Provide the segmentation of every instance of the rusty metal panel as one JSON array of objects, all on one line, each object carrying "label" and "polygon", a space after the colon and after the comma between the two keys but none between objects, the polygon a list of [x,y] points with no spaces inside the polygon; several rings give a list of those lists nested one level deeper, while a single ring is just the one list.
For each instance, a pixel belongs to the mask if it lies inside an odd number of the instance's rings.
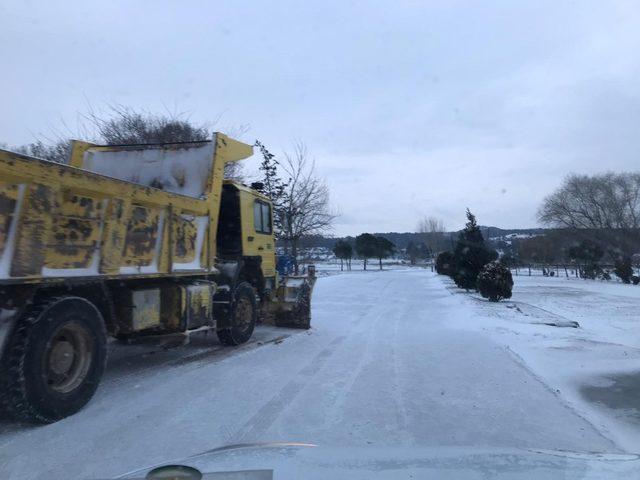
[{"label": "rusty metal panel", "polygon": [[124,252],[122,262],[121,273],[136,273],[127,270],[123,271],[123,268],[130,267],[134,267],[141,271],[141,267],[147,267],[150,273],[157,273],[158,269],[159,251],[163,229],[164,212],[158,208],[154,208],[137,205],[131,207],[125,240]]},{"label": "rusty metal panel", "polygon": [[3,253],[8,239],[10,229],[15,216],[15,213],[19,191],[18,184],[0,184],[0,256]]},{"label": "rusty metal panel", "polygon": [[99,272],[105,274],[118,274],[121,266],[126,236],[127,230],[127,224],[125,219],[129,217],[130,203],[122,199],[114,198],[110,199],[105,213],[104,222],[102,253],[100,260]]},{"label": "rusty metal panel", "polygon": [[[55,200],[51,215],[52,219],[51,230],[46,248],[45,267],[42,274],[48,276],[59,274],[72,274],[76,273],[91,274],[97,274],[99,249],[100,245],[104,213],[107,204],[107,200],[76,194],[67,190],[59,193]],[[81,269],[76,272],[60,272],[59,269]],[[93,267],[91,272],[86,270]]]},{"label": "rusty metal panel", "polygon": [[161,306],[161,301],[162,297],[161,288],[134,289],[126,289],[124,288],[114,291],[114,303],[118,320],[119,330],[122,333],[131,333],[158,327],[162,325]]},{"label": "rusty metal panel", "polygon": [[196,240],[198,231],[195,221],[195,217],[182,214],[176,215],[175,213],[172,217],[173,239],[173,262],[178,263],[187,263],[195,261],[195,254]]},{"label": "rusty metal panel", "polygon": [[158,288],[154,289],[136,290],[132,291],[132,306],[133,306],[131,327],[133,331],[139,331],[160,326],[161,322],[160,311],[161,302],[160,304],[161,290]]},{"label": "rusty metal panel", "polygon": [[169,331],[181,331],[185,329],[184,326],[186,315],[186,296],[184,292],[184,287],[180,285],[174,284],[162,289],[161,298],[161,322],[164,328]]},{"label": "rusty metal panel", "polygon": [[207,269],[206,255],[208,254],[207,249],[207,240],[209,221],[209,216],[198,216],[182,212],[180,215],[174,215],[172,223],[173,228],[172,235],[173,246],[172,257],[172,267],[174,271],[185,270],[196,270]]},{"label": "rusty metal panel", "polygon": [[52,219],[50,213],[53,204],[54,190],[44,185],[38,184],[31,184],[26,187],[23,203],[23,210],[20,215],[20,220],[18,226],[15,250],[12,261],[10,275],[14,277],[26,277],[40,275],[43,267],[46,254],[46,247]]},{"label": "rusty metal panel", "polygon": [[17,240],[17,233],[19,220],[26,186],[23,184],[16,185],[8,184],[2,184],[0,192],[0,227],[1,231],[0,264],[0,278],[9,278],[11,265]]},{"label": "rusty metal panel", "polygon": [[215,285],[210,282],[201,282],[192,284],[186,286],[187,328],[192,329],[205,325],[211,325],[213,321],[212,306],[213,296],[215,292]]}]

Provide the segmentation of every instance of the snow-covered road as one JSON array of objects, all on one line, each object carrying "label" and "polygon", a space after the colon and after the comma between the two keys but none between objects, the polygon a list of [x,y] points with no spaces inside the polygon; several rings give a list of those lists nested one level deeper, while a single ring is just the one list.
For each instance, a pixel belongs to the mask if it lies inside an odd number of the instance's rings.
[{"label": "snow-covered road", "polygon": [[81,412],[55,424],[36,428],[0,423],[0,478],[90,478],[115,476],[141,467],[177,459],[222,445],[259,441],[301,441],[333,446],[366,445],[530,447],[584,451],[621,451],[617,446],[565,403],[564,398],[529,371],[511,350],[480,331],[460,329],[461,322],[478,322],[483,311],[463,296],[453,295],[440,278],[424,270],[395,270],[330,276],[319,279],[314,295],[312,330],[305,332],[260,327],[255,342],[235,350],[221,348],[210,338],[193,345],[151,354],[139,346],[115,348],[105,381],[90,404]]}]

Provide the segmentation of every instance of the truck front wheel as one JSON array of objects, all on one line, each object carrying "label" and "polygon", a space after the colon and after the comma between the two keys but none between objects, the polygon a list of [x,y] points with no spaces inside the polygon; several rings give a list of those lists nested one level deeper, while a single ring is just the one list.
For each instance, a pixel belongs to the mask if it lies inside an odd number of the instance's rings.
[{"label": "truck front wheel", "polygon": [[236,288],[233,305],[231,311],[230,325],[226,328],[221,329],[217,331],[218,338],[223,344],[230,345],[238,345],[244,343],[249,340],[254,330],[257,318],[257,310],[255,292],[250,283],[246,282],[242,282]]},{"label": "truck front wheel", "polygon": [[79,297],[65,296],[46,299],[33,305],[24,312],[7,347],[2,364],[0,401],[8,412],[19,420],[42,423],[51,423],[77,412],[89,401],[95,392],[105,368],[107,352],[106,345],[106,335],[103,319],[99,311],[91,302]]}]

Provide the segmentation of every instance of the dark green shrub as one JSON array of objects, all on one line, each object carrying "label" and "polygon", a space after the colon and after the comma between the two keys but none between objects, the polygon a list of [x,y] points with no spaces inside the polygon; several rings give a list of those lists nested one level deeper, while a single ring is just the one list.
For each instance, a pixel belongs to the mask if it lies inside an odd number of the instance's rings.
[{"label": "dark green shrub", "polygon": [[590,263],[586,265],[581,269],[581,278],[590,279],[595,279],[601,277],[603,270],[598,264]]},{"label": "dark green shrub", "polygon": [[453,270],[453,266],[454,258],[453,253],[448,251],[444,251],[439,254],[436,259],[435,266],[436,272],[441,275],[446,275],[451,276]]},{"label": "dark green shrub", "polygon": [[477,278],[477,287],[480,293],[483,297],[495,302],[512,296],[513,279],[510,270],[500,263],[492,260],[483,267]]},{"label": "dark green shrub", "polygon": [[614,273],[621,279],[623,283],[628,284],[630,283],[633,275],[632,262],[631,257],[626,256],[616,259],[614,263]]}]

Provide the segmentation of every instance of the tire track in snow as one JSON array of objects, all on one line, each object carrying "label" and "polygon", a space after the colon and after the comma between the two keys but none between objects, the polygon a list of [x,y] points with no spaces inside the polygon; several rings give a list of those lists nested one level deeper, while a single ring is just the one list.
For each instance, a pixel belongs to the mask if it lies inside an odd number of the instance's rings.
[{"label": "tire track in snow", "polygon": [[[291,404],[301,391],[305,388],[312,377],[319,373],[329,359],[335,352],[337,347],[348,337],[344,335],[335,338],[329,343],[329,347],[323,349],[317,354],[299,371],[294,379],[289,382],[274,396],[257,411],[234,435],[234,441],[241,443],[262,438],[265,433],[276,421],[287,405]],[[358,327],[369,314],[372,308],[380,305],[385,297],[384,293],[392,282],[388,280],[380,290],[375,301],[366,306],[349,324],[353,327]],[[371,336],[375,330],[370,324],[364,330]],[[354,330],[350,329],[348,333],[353,334]],[[361,371],[361,365],[355,372]],[[382,317],[380,313],[378,320]]]},{"label": "tire track in snow", "polygon": [[330,342],[330,347],[323,349],[317,354],[299,371],[294,379],[289,382],[274,396],[257,411],[233,436],[235,442],[243,443],[261,438],[276,420],[280,414],[295,398],[308,382],[297,380],[297,377],[311,377],[317,373],[331,356],[334,352],[335,347],[339,345],[347,337],[339,336]]},{"label": "tire track in snow", "polygon": [[398,425],[404,438],[405,444],[415,444],[415,438],[410,432],[409,417],[405,403],[401,392],[400,377],[400,360],[398,355],[394,346],[398,344],[399,322],[395,320],[394,325],[393,338],[390,350],[392,361],[392,366],[394,383],[391,391],[394,402],[396,405],[396,409],[398,420]]},{"label": "tire track in snow", "polygon": [[[364,329],[355,337],[356,341],[365,343],[358,360],[349,371],[345,381],[341,385],[338,391],[333,392],[336,400],[327,415],[328,418],[333,419],[333,426],[329,430],[337,429],[344,419],[340,412],[344,411],[346,404],[351,397],[350,392],[352,392],[359,381],[363,381],[368,372],[365,372],[365,367],[371,365],[374,357],[382,351],[376,343],[380,340],[379,331],[389,327],[393,322],[393,332],[392,337],[385,340],[386,350],[391,356],[390,364],[394,384],[390,386],[389,400],[395,405],[393,409],[396,414],[396,425],[395,432],[400,432],[403,444],[413,444],[415,439],[409,432],[409,425],[407,412],[397,382],[399,367],[398,356],[394,346],[397,340],[399,323],[398,318],[398,296],[406,292],[388,292],[392,281],[388,280],[381,289],[376,302],[369,305],[365,313],[359,315],[358,320],[353,324],[360,324],[364,318],[369,317]],[[376,314],[370,315],[370,311],[375,307]],[[390,298],[394,299],[393,303],[388,302]]]}]

